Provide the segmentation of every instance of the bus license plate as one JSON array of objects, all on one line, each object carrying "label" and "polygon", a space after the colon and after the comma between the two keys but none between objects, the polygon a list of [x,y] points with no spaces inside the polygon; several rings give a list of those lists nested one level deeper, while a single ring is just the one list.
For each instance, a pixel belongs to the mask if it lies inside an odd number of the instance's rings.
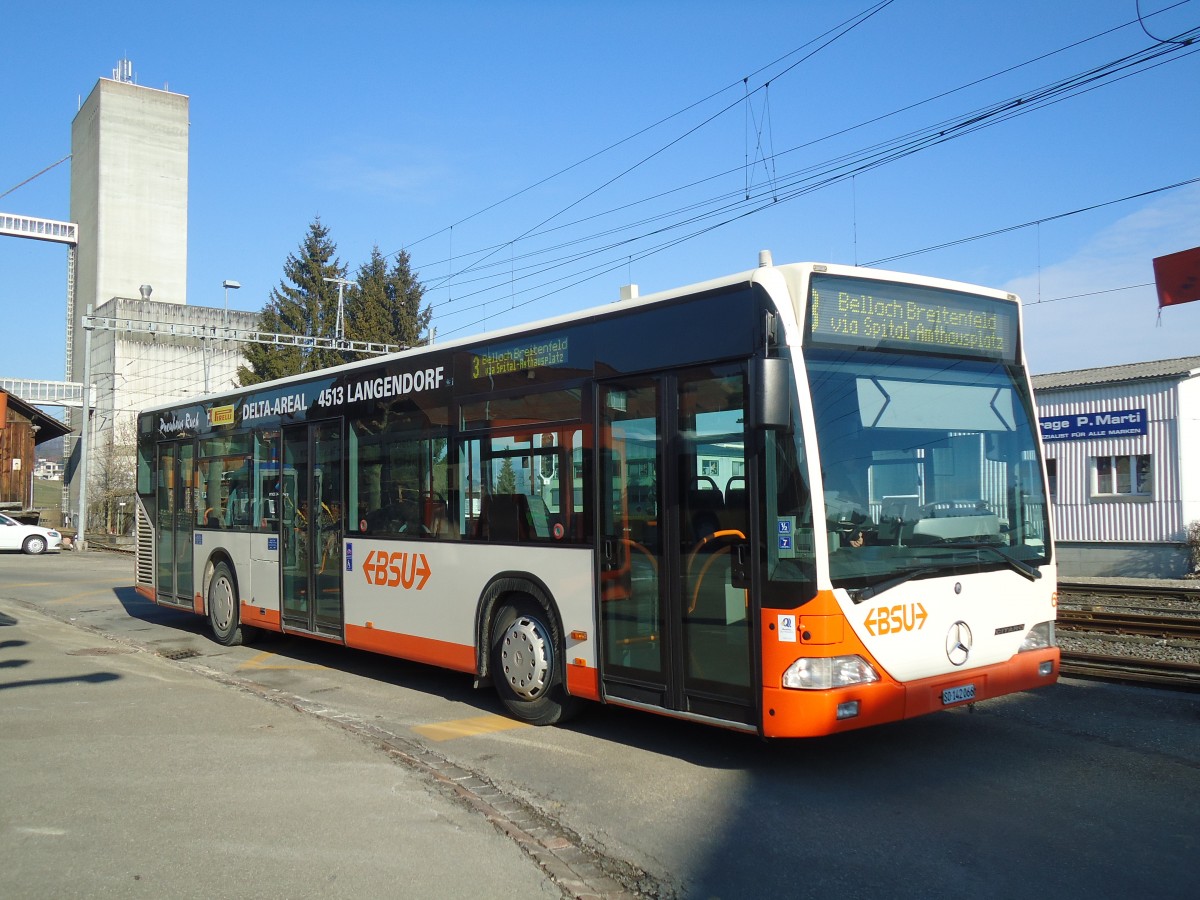
[{"label": "bus license plate", "polygon": [[942,695],[942,701],[944,705],[948,705],[974,699],[975,697],[975,684],[969,684],[943,690]]}]

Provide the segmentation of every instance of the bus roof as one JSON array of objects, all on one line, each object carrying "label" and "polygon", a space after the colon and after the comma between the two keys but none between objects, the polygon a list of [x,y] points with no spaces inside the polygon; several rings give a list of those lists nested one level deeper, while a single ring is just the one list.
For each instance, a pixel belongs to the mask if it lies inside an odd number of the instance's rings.
[{"label": "bus roof", "polygon": [[[763,250],[758,267],[729,275],[558,315],[433,344],[424,344],[319,370],[323,375],[348,372],[398,358],[450,350],[480,342],[487,342],[530,331],[553,327],[670,301],[678,298],[743,284],[760,283],[770,280],[767,273],[778,273],[790,290],[796,291],[806,274],[816,272],[852,277],[863,277],[911,283],[929,287],[984,295],[1019,303],[1018,298],[1011,293],[978,285],[913,274],[830,263],[802,262],[774,265],[769,260],[769,252]],[[148,413],[178,407],[181,401],[196,403],[247,390],[279,387],[311,379],[317,372],[304,372],[247,386],[183,398],[145,408],[139,412]],[[761,264],[764,254],[767,261]]]}]

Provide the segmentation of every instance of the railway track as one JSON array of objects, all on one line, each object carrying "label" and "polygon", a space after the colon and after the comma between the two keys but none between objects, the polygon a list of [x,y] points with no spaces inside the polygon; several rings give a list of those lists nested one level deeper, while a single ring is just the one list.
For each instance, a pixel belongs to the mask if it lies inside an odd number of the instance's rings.
[{"label": "railway track", "polygon": [[1129,584],[1107,584],[1081,583],[1060,581],[1057,586],[1060,606],[1091,606],[1100,605],[1117,608],[1159,610],[1165,608],[1178,612],[1191,612],[1200,617],[1200,583],[1195,588],[1154,584],[1145,585]]},{"label": "railway track", "polygon": [[[1061,673],[1067,675],[1200,691],[1200,604],[1200,590],[1167,589],[1157,586],[1103,586],[1059,583],[1058,627],[1062,655]],[[1090,652],[1097,649],[1109,649],[1108,653]]]},{"label": "railway track", "polygon": [[1142,683],[1160,687],[1172,687],[1200,691],[1200,665],[1194,663],[1108,655],[1067,652],[1063,651],[1060,666],[1060,674],[1078,677],[1096,678],[1113,681]]},{"label": "railway track", "polygon": [[1089,631],[1111,634],[1147,636],[1165,640],[1178,639],[1200,640],[1200,617],[1184,617],[1063,608],[1059,607],[1058,616],[1058,627],[1081,631]]}]

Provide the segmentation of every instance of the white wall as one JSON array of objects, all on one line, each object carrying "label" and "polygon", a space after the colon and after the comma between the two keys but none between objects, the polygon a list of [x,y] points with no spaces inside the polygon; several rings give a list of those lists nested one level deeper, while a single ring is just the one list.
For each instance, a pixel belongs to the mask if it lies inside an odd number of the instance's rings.
[{"label": "white wall", "polygon": [[1178,390],[1179,415],[1177,424],[1179,449],[1181,521],[1185,527],[1192,522],[1200,520],[1200,375],[1186,377],[1179,383]]}]

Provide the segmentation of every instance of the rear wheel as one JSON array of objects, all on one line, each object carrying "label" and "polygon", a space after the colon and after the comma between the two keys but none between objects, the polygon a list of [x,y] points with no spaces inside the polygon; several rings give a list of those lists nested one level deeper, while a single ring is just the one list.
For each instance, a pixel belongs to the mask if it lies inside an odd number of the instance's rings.
[{"label": "rear wheel", "polygon": [[511,599],[500,609],[493,623],[491,646],[492,677],[502,702],[514,717],[536,725],[549,725],[568,720],[577,712],[581,701],[565,693],[561,648],[562,643],[545,610],[529,597]]},{"label": "rear wheel", "polygon": [[23,552],[32,555],[37,555],[46,551],[48,545],[46,539],[40,535],[31,535],[24,540],[22,547]]},{"label": "rear wheel", "polygon": [[251,642],[257,630],[250,627],[245,627],[240,624],[240,608],[236,584],[231,571],[226,563],[220,563],[214,568],[214,573],[209,585],[206,604],[210,626],[216,641],[227,646],[234,646]]}]

